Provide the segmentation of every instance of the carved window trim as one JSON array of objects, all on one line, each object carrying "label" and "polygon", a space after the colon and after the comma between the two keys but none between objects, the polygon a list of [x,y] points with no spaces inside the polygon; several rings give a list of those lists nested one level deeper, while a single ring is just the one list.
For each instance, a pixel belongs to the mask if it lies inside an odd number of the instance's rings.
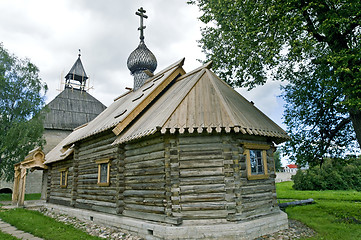
[{"label": "carved window trim", "polygon": [[61,168],[63,169],[59,169],[60,175],[60,187],[62,188],[66,188],[67,186],[68,170],[68,168]]},{"label": "carved window trim", "polygon": [[[98,166],[98,176],[97,185],[100,186],[109,186],[110,184],[110,169],[111,163],[110,165],[110,160],[108,157],[107,159],[103,159],[95,161]],[[106,166],[107,167],[106,174],[106,181],[102,181],[102,166]]]},{"label": "carved window trim", "polygon": [[[272,147],[269,145],[263,144],[245,143],[244,145],[243,143],[244,149],[244,153],[246,156],[246,163],[247,179],[250,180],[266,179],[269,178],[267,162],[267,153],[266,151]],[[252,173],[251,162],[251,156],[250,151],[261,151],[261,157],[262,157],[261,161],[263,169],[263,174]]]}]

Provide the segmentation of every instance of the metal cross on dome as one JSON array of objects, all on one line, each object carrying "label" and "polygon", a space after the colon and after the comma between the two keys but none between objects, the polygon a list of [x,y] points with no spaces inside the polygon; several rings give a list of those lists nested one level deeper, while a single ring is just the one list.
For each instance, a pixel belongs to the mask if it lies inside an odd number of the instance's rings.
[{"label": "metal cross on dome", "polygon": [[148,18],[148,16],[143,13],[147,13],[146,12],[142,7],[136,12],[136,15],[140,16],[140,27],[137,29],[140,30],[140,40],[144,41],[142,40],[144,40],[144,36],[143,31],[146,27],[147,26],[143,26],[143,18]]}]

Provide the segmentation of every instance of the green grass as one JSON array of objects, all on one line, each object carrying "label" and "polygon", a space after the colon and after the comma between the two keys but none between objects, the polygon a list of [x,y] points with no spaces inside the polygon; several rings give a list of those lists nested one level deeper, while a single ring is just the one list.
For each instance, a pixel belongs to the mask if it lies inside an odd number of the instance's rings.
[{"label": "green grass", "polygon": [[0,239],[3,240],[18,240],[18,238],[14,237],[11,235],[0,231]]},{"label": "green grass", "polygon": [[[28,200],[39,200],[41,197],[41,193],[34,193],[30,194],[25,194],[25,198],[26,202]],[[0,195],[0,201],[11,201],[12,199],[12,194],[8,193],[3,193],[1,194]]]},{"label": "green grass", "polygon": [[302,200],[310,198],[312,198],[315,200],[328,200],[351,201],[361,201],[361,192],[359,192],[352,190],[343,191],[339,190],[338,191],[334,190],[316,191],[305,191],[295,190],[292,188],[293,182],[282,182],[276,184],[277,188],[277,195],[278,199],[293,199]]},{"label": "green grass", "polygon": [[17,228],[21,230],[32,234],[35,236],[45,239],[58,240],[62,240],[66,239],[69,240],[73,239],[80,240],[88,240],[102,239],[97,237],[91,236],[80,230],[70,225],[58,222],[55,220],[40,213],[40,212],[17,208],[18,209],[14,209],[5,211],[0,211],[0,218],[4,221],[9,223]]},{"label": "green grass", "polygon": [[289,218],[298,220],[304,223],[316,231],[319,234],[309,239],[325,239],[330,240],[351,239],[361,239],[361,192],[353,191],[333,191],[329,190],[325,191],[297,191],[292,188],[293,182],[284,182],[282,183],[276,183],[278,199],[282,202],[290,199],[293,200],[298,200],[312,198],[314,199],[316,203],[311,205],[289,207],[285,208]]}]

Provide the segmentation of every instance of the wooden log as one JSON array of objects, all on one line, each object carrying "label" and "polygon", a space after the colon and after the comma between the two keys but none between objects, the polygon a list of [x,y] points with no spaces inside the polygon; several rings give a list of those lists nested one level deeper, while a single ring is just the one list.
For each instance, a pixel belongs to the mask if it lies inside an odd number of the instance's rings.
[{"label": "wooden log", "polygon": [[147,176],[126,176],[125,179],[125,184],[132,183],[148,182],[151,183],[164,182],[165,176],[163,175],[151,175]]},{"label": "wooden log", "polygon": [[182,211],[195,211],[212,210],[225,210],[226,208],[226,202],[224,201],[219,201],[217,202],[197,202],[181,203],[181,207]]},{"label": "wooden log", "polygon": [[146,197],[148,198],[140,197],[129,197],[128,195],[128,197],[124,199],[124,203],[129,204],[141,204],[145,205],[160,206],[164,206],[164,199],[160,198],[152,198]]},{"label": "wooden log", "polygon": [[219,193],[215,192],[217,193],[205,193],[201,194],[199,193],[184,195],[182,195],[179,197],[181,202],[183,203],[190,202],[195,202],[214,201],[221,201],[225,200],[225,193]]},{"label": "wooden log", "polygon": [[221,192],[225,192],[225,184],[208,184],[206,185],[194,185],[184,186],[180,186],[180,191],[182,195],[189,194],[193,194],[198,193],[196,194],[203,193],[210,193]]},{"label": "wooden log", "polygon": [[185,177],[204,176],[210,176],[223,175],[223,167],[214,167],[212,168],[204,168],[186,169],[180,169],[180,176],[181,178]]},{"label": "wooden log", "polygon": [[184,135],[179,137],[179,145],[187,145],[204,144],[213,143],[217,143],[221,142],[221,138],[220,135],[210,135],[212,136],[206,135],[195,135],[193,134],[188,136]]},{"label": "wooden log", "polygon": [[125,150],[130,150],[137,149],[145,147],[154,145],[155,144],[164,142],[164,136],[158,136],[154,138],[143,139],[142,141],[141,141],[130,144],[126,144],[124,147]]},{"label": "wooden log", "polygon": [[126,203],[124,207],[125,210],[131,210],[145,212],[154,213],[163,214],[165,209],[164,206],[154,206],[150,205],[132,204]]},{"label": "wooden log", "polygon": [[139,162],[147,160],[159,159],[163,159],[164,157],[164,151],[162,148],[162,150],[149,153],[145,153],[133,156],[129,156],[124,159],[125,163],[130,163]]},{"label": "wooden log", "polygon": [[95,200],[101,202],[115,202],[115,196],[113,195],[105,195],[103,192],[103,195],[84,194],[82,194],[78,193],[78,197],[83,199],[86,200]]},{"label": "wooden log", "polygon": [[304,205],[309,204],[313,204],[314,202],[315,201],[311,198],[304,200],[293,201],[291,202],[279,203],[278,206],[282,208],[285,208],[289,206]]},{"label": "wooden log", "polygon": [[223,184],[224,182],[224,176],[222,175],[218,175],[220,176],[216,176],[198,177],[200,176],[192,177],[182,178],[181,180],[181,184],[185,186],[188,185],[193,185],[212,184]]},{"label": "wooden log", "polygon": [[213,160],[205,159],[200,159],[198,160],[184,161],[180,161],[179,166],[180,169],[185,169],[190,168],[190,169],[195,168],[199,168],[216,167],[223,167],[224,163],[222,162],[225,160],[221,159],[211,159]]},{"label": "wooden log", "polygon": [[198,219],[196,220],[203,219],[224,219],[227,217],[228,213],[228,211],[226,210],[202,210],[200,211],[183,211],[180,213],[173,213],[174,217],[182,217],[184,221],[185,220],[191,220]]},{"label": "wooden log", "polygon": [[144,147],[140,148],[136,148],[131,150],[126,150],[125,153],[126,158],[130,156],[132,156],[147,153],[155,152],[160,151],[164,149],[164,143],[162,142],[160,143],[159,143]]},{"label": "wooden log", "polygon": [[141,162],[127,163],[125,164],[125,168],[128,169],[132,169],[137,168],[135,169],[144,168],[164,167],[164,159],[156,159],[154,160],[149,160],[147,161],[145,160]]},{"label": "wooden log", "polygon": [[161,183],[130,183],[125,186],[125,189],[128,190],[160,190],[160,189],[164,190],[165,188],[165,183],[163,182]]},{"label": "wooden log", "polygon": [[129,210],[124,210],[123,213],[124,216],[126,216],[140,219],[166,223],[177,225],[180,225],[182,222],[182,218],[181,216],[177,217],[170,217],[163,214],[148,213],[135,211]]},{"label": "wooden log", "polygon": [[116,203],[111,202],[99,201],[94,200],[80,199],[80,198],[75,201],[79,203],[80,203],[96,205],[108,207],[114,208],[116,207]]},{"label": "wooden log", "polygon": [[127,169],[124,174],[125,177],[132,176],[137,176],[154,175],[162,175],[162,177],[165,173],[165,171],[164,167],[160,167],[156,168],[150,168],[132,169]]},{"label": "wooden log", "polygon": [[126,197],[130,196],[135,197],[139,196],[148,197],[152,197],[161,198],[165,197],[165,191],[153,190],[125,190],[123,193],[124,196]]}]

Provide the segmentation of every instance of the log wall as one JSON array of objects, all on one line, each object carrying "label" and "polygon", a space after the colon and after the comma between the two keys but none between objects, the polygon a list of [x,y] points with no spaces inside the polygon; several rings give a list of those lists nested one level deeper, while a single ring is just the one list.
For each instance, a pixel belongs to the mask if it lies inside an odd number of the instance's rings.
[{"label": "log wall", "polygon": [[[117,155],[117,147],[111,145],[115,138],[114,133],[108,133],[81,143],[74,155],[74,170],[75,180],[73,184],[73,194],[72,205],[75,207],[116,214],[118,209],[116,201],[118,194],[117,177],[119,170]],[[109,186],[100,186],[97,184],[98,180],[98,165],[96,161],[101,159],[105,159],[110,158],[110,182]]]},{"label": "log wall", "polygon": [[166,200],[166,186],[165,159],[166,145],[164,135],[151,138],[143,139],[143,141],[130,143],[124,146],[124,180],[125,188],[123,193],[124,203],[124,208],[123,215],[143,219],[177,224],[177,220],[166,214],[167,201]]},{"label": "log wall", "polygon": [[276,191],[275,184],[275,171],[273,155],[273,148],[266,151],[267,155],[267,161],[268,173],[269,177],[265,179],[253,180],[247,180],[246,161],[246,156],[242,153],[244,153],[244,148],[242,147],[242,143],[247,142],[247,143],[270,144],[265,141],[255,141],[250,140],[246,141],[242,139],[237,139],[238,141],[239,162],[240,172],[240,196],[239,201],[237,204],[237,209],[236,220],[242,220],[249,219],[272,213],[279,210],[277,203]]},{"label": "log wall", "polygon": [[[179,196],[179,206],[180,210],[178,215],[185,219],[226,218],[227,214],[226,203],[226,191],[224,171],[224,160],[222,139],[220,135],[205,135],[194,134],[190,135],[179,135],[177,144],[172,147],[174,153],[178,152],[178,169],[173,169],[179,172],[179,187],[174,188],[172,192]],[[177,200],[176,195],[172,199]]]},{"label": "log wall", "polygon": [[[267,150],[268,178],[257,180],[247,180],[246,157],[244,153],[243,143],[269,144],[266,139],[254,138],[244,139],[242,135],[232,134],[156,134],[152,136],[118,146],[111,145],[115,138],[114,133],[109,133],[83,142],[74,151],[74,160],[68,160],[54,163],[50,167],[48,197],[50,202],[103,212],[122,215],[136,218],[179,225],[184,220],[211,219],[223,221],[238,221],[257,217],[269,214],[278,209],[276,197],[273,149]],[[98,168],[96,161],[105,158],[111,159],[110,176],[110,186],[97,186]],[[67,188],[60,188],[60,168],[69,167]]]},{"label": "log wall", "polygon": [[[67,159],[67,160],[56,162],[51,165],[51,168],[48,169],[47,194],[47,201],[51,203],[59,204],[69,206],[71,202],[71,190],[73,183],[74,176],[73,171],[73,163],[72,159]],[[67,187],[60,187],[60,178],[61,174],[60,170],[65,168],[69,169],[68,170],[67,179]]]}]

